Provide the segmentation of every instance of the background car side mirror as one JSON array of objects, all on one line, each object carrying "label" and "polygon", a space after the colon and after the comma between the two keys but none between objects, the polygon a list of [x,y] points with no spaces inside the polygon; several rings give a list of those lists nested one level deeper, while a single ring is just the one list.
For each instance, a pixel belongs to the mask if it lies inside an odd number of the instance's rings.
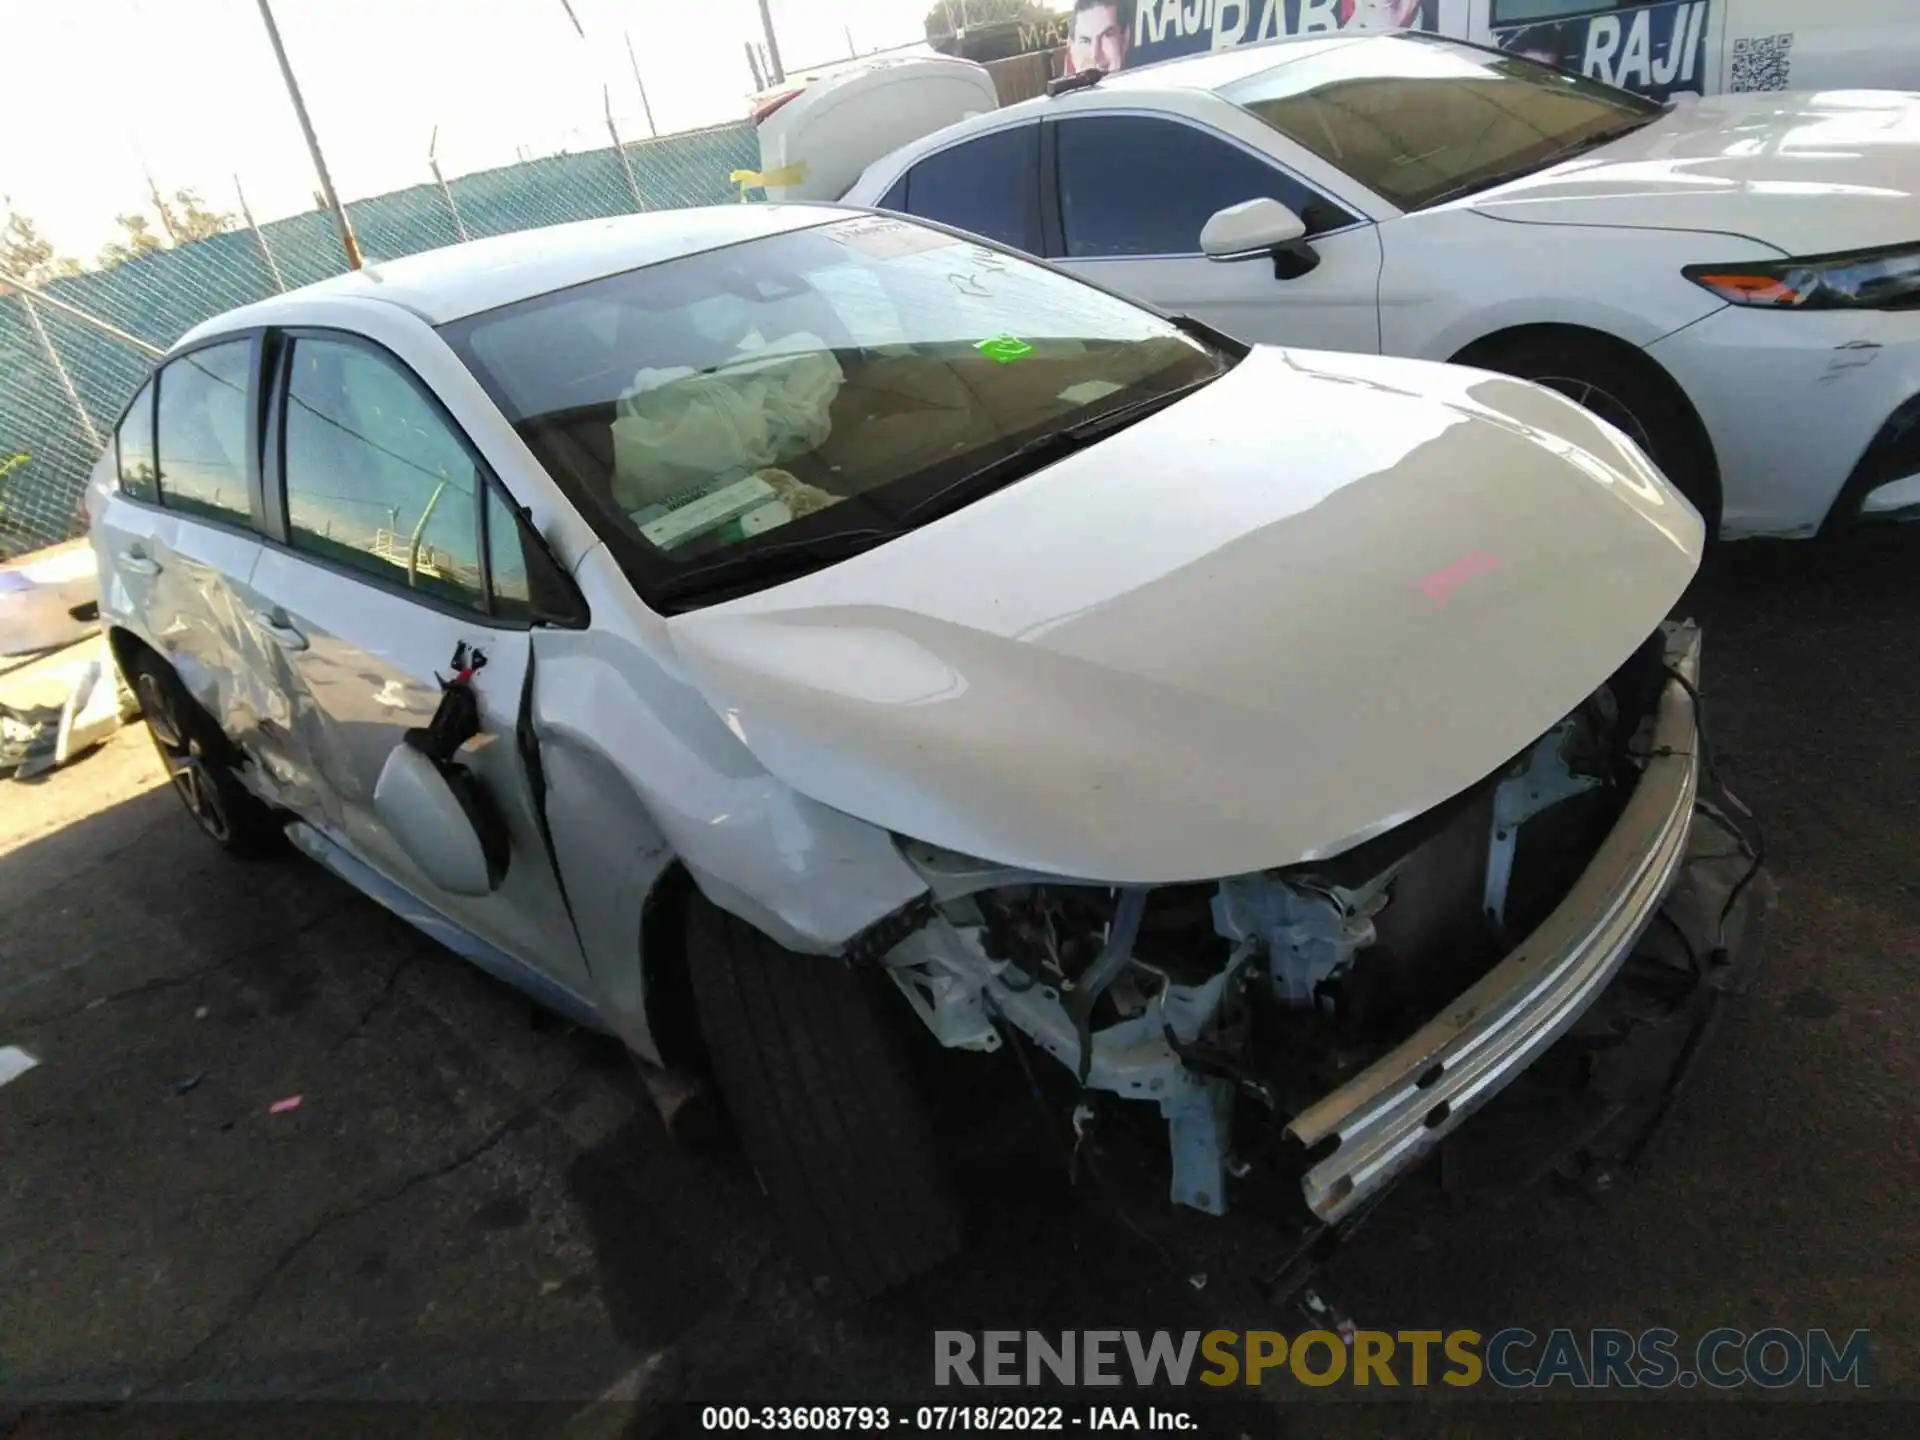
[{"label": "background car side mirror", "polygon": [[1272,255],[1277,279],[1293,279],[1310,272],[1320,262],[1317,253],[1306,240],[1306,224],[1289,207],[1267,196],[1222,209],[1208,220],[1201,234],[1201,250],[1210,260],[1237,261]]}]

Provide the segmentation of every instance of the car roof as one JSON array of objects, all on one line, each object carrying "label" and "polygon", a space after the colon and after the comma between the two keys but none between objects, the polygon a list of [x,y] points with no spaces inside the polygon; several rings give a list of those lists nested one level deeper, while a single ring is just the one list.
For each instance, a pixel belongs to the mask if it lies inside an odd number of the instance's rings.
[{"label": "car roof", "polygon": [[1376,33],[1273,38],[1220,50],[1166,59],[1104,77],[1094,89],[1112,92],[1138,88],[1214,90],[1296,61],[1380,38]]},{"label": "car roof", "polygon": [[1357,35],[1277,37],[1218,51],[1171,58],[1103,77],[1097,84],[1051,96],[1044,95],[957,121],[881,156],[868,167],[850,194],[859,192],[876,178],[888,179],[966,135],[1029,121],[1042,115],[1108,108],[1156,108],[1178,113],[1202,114],[1220,88],[1296,61],[1387,36],[1383,31]]},{"label": "car roof", "polygon": [[576,222],[494,236],[370,265],[215,317],[182,336],[181,345],[213,335],[264,325],[298,325],[308,318],[315,302],[366,298],[398,305],[437,325],[614,274],[824,222],[848,214],[843,207],[805,204],[738,204],[695,209],[672,210]]}]

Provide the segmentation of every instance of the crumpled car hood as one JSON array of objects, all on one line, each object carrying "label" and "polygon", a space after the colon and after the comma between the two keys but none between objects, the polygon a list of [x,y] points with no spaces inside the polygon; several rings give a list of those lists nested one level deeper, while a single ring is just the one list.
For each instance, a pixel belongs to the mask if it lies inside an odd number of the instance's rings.
[{"label": "crumpled car hood", "polygon": [[1108,883],[1163,883],[1241,873],[1334,855],[1451,797],[1501,766],[1594,691],[1663,620],[1698,566],[1701,520],[1619,433],[1548,390],[1484,372],[1399,360],[1260,348],[1214,385],[1095,446],[895,541],[790,583],[669,621],[673,643],[708,701],[769,771],[805,795],[898,833],[1004,863]]},{"label": "crumpled car hood", "polygon": [[1581,158],[1558,165],[1464,202],[1477,211],[1502,220],[1722,233],[1755,239],[1795,258],[1920,240],[1920,96],[1870,91],[1835,91],[1809,94],[1726,95],[1680,106],[1648,126]]}]

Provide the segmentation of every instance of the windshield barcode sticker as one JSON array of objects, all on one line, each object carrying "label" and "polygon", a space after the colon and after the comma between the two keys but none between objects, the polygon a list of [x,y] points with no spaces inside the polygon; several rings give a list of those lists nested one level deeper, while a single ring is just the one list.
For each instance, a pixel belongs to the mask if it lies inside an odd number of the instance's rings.
[{"label": "windshield barcode sticker", "polygon": [[648,542],[664,550],[708,533],[776,498],[775,488],[759,476],[751,476],[713,492],[642,526],[641,533]]},{"label": "windshield barcode sticker", "polygon": [[884,260],[964,244],[952,236],[909,222],[875,215],[856,218],[824,226],[820,232],[831,240],[870,258]]}]

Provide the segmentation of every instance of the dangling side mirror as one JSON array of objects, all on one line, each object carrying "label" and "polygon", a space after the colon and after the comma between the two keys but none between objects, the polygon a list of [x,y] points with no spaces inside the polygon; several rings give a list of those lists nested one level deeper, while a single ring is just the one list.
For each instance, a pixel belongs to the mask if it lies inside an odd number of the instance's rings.
[{"label": "dangling side mirror", "polygon": [[507,872],[510,850],[504,826],[471,773],[456,765],[442,766],[422,748],[407,740],[394,748],[384,765],[374,791],[374,812],[402,850],[438,888],[456,896],[481,897],[497,891]]}]

